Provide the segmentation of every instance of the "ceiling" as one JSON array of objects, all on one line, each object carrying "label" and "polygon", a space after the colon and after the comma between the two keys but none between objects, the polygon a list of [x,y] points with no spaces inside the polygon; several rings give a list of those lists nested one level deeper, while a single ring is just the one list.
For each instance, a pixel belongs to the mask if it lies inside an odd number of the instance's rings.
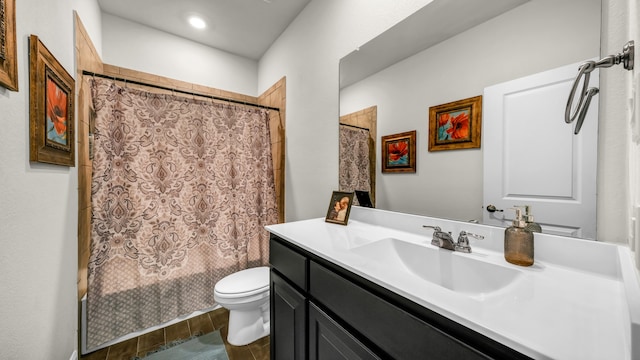
[{"label": "ceiling", "polygon": [[[344,88],[415,54],[450,38],[516,7],[530,0],[495,0],[489,1],[467,0],[437,0],[431,2],[399,23],[346,56],[340,61],[340,89]],[[463,48],[460,53],[464,54]]]},{"label": "ceiling", "polygon": [[[97,0],[103,13],[107,13],[203,44],[215,48],[251,59],[258,60],[311,0],[145,0]],[[207,27],[201,30],[191,27],[187,20],[190,15],[198,15],[206,21]]]}]

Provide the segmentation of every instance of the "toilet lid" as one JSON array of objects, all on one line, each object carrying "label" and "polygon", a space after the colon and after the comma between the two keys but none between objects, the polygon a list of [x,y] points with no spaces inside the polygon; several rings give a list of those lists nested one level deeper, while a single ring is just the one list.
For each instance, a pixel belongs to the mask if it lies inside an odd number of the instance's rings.
[{"label": "toilet lid", "polygon": [[257,267],[255,268],[245,269],[227,276],[216,283],[215,288],[215,292],[222,295],[237,295],[241,294],[246,295],[251,295],[268,289],[269,285],[269,267]]}]

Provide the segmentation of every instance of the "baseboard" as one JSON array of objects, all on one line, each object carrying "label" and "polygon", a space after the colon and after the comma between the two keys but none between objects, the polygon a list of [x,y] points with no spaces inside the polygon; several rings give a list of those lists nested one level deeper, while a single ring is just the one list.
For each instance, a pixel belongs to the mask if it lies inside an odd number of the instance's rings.
[{"label": "baseboard", "polygon": [[74,350],[69,360],[76,360],[78,359],[77,350]]}]

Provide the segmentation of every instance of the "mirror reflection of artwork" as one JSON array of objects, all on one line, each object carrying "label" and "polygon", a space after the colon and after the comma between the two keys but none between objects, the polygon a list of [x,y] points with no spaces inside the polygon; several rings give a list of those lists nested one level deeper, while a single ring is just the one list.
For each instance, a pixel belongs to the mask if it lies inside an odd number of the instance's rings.
[{"label": "mirror reflection of artwork", "polygon": [[469,108],[438,114],[437,125],[437,136],[436,143],[443,143],[449,141],[468,141],[470,138],[470,130],[469,118],[471,112]]},{"label": "mirror reflection of artwork", "polygon": [[409,163],[409,149],[410,145],[408,139],[401,139],[389,142],[387,145],[387,151],[389,155],[388,161],[387,165],[392,167],[397,166],[407,166]]},{"label": "mirror reflection of artwork", "polygon": [[67,125],[68,121],[67,114],[67,93],[60,88],[49,76],[46,81],[46,93],[45,97],[46,105],[46,139],[49,144],[53,143],[63,146],[67,146],[68,142],[67,135]]},{"label": "mirror reflection of artwork", "polygon": [[476,148],[480,148],[480,136],[482,105],[482,96],[474,97],[440,105],[429,108],[429,151]]},{"label": "mirror reflection of artwork", "polygon": [[416,130],[408,132],[385,136],[382,137],[382,172],[416,172]]}]

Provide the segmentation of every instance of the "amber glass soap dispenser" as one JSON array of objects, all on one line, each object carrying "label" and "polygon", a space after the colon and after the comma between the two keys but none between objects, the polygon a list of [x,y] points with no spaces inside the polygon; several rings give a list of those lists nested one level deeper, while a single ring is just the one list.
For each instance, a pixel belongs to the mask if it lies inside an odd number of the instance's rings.
[{"label": "amber glass soap dispenser", "polygon": [[532,232],[526,228],[526,221],[524,220],[520,209],[515,208],[516,216],[513,221],[513,225],[509,227],[505,230],[504,243],[504,258],[510,263],[522,266],[531,266],[534,262],[534,237]]}]

